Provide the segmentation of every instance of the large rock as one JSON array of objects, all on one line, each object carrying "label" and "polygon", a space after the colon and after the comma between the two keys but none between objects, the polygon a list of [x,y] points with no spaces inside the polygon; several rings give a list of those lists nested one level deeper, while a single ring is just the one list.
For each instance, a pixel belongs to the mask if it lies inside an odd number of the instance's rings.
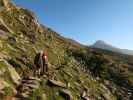
[{"label": "large rock", "polygon": [[[30,78],[26,78],[21,81],[23,83],[21,83],[19,87],[18,85],[18,90],[19,92],[17,94],[18,97],[22,98],[29,98],[33,93],[36,89],[39,89],[40,83],[40,79],[35,77],[28,77]],[[28,99],[26,99],[26,100],[27,100]],[[44,98],[44,100],[45,100],[45,99]]]},{"label": "large rock", "polygon": [[7,79],[12,83],[16,85],[19,85],[21,78],[20,77],[14,68],[9,64],[8,63],[7,61],[1,59],[0,62],[0,78],[2,79],[6,79],[7,81]]},{"label": "large rock", "polygon": [[52,85],[54,85],[60,87],[66,87],[66,84],[62,83],[64,82],[53,80],[49,79],[48,82]]},{"label": "large rock", "polygon": [[82,97],[83,100],[92,100],[90,96],[88,95],[87,95],[86,91],[84,91],[81,97]]},{"label": "large rock", "polygon": [[4,80],[2,79],[0,79],[0,99],[3,100],[11,100],[7,97],[10,97],[16,95],[17,93],[16,89],[13,87],[11,86],[13,85],[11,85]]},{"label": "large rock", "polygon": [[9,87],[10,85],[5,81],[1,79],[0,80],[0,91],[4,89],[5,87]]},{"label": "large rock", "polygon": [[10,57],[3,53],[0,53],[0,59],[10,59]]},{"label": "large rock", "polygon": [[42,99],[45,100],[47,100],[47,98],[46,94],[43,93],[42,95]]},{"label": "large rock", "polygon": [[70,91],[66,89],[62,89],[59,91],[62,96],[67,100],[73,100],[73,97]]}]

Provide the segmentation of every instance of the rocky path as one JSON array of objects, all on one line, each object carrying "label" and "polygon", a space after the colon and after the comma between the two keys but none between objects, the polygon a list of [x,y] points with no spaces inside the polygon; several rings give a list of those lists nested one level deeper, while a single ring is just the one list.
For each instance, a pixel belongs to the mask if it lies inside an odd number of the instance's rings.
[{"label": "rocky path", "polygon": [[16,96],[13,100],[26,100],[29,96],[30,98],[30,96],[33,92],[35,90],[39,88],[40,83],[40,79],[34,77],[30,77],[30,78],[23,79],[20,85],[17,89],[18,92]]}]

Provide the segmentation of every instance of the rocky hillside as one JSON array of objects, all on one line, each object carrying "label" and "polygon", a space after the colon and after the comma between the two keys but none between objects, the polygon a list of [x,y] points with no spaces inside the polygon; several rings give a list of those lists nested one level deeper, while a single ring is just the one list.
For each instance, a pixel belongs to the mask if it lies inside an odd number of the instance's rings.
[{"label": "rocky hillside", "polygon": [[[113,55],[113,53],[102,51],[95,49],[91,49],[85,46],[81,45],[61,36],[56,32],[51,29],[46,27],[47,26],[40,25],[35,17],[34,13],[26,9],[18,7],[11,3],[10,0],[1,0],[0,23],[0,100],[132,100],[133,96],[133,70],[132,55],[129,63],[129,56],[122,55],[123,58],[117,55]],[[40,77],[34,75],[35,70],[36,71],[34,63],[34,59],[37,53],[38,53],[44,49],[48,51],[49,59],[49,70],[47,74]],[[11,6],[7,6],[8,3]]]}]

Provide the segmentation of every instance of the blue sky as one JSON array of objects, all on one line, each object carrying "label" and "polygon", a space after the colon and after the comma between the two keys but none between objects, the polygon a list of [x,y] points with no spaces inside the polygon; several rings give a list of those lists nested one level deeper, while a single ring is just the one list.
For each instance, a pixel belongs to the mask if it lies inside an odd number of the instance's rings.
[{"label": "blue sky", "polygon": [[108,43],[120,48],[131,49],[133,50],[133,44],[132,46],[133,40],[133,0],[13,0],[17,3],[16,4],[29,9],[33,11],[36,15],[38,18],[39,22],[53,29],[61,34],[61,35],[72,38],[84,44],[90,45],[91,44],[98,40],[102,40]]}]

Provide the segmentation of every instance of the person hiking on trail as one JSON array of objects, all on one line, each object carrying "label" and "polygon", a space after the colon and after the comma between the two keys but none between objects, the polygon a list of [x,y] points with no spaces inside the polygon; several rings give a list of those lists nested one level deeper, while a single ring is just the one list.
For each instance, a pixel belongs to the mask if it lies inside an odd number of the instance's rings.
[{"label": "person hiking on trail", "polygon": [[45,73],[49,72],[48,71],[48,55],[47,51],[44,50],[42,56],[43,61],[42,74]]},{"label": "person hiking on trail", "polygon": [[40,56],[44,53],[42,51],[39,53],[37,53],[34,59],[34,69],[35,67],[34,72],[35,76],[38,75],[42,74],[41,73],[41,67],[43,63],[42,62],[42,56]]},{"label": "person hiking on trail", "polygon": [[34,61],[35,66],[35,70],[34,74],[42,75],[48,72],[48,55],[46,51],[42,51],[36,55]]}]

